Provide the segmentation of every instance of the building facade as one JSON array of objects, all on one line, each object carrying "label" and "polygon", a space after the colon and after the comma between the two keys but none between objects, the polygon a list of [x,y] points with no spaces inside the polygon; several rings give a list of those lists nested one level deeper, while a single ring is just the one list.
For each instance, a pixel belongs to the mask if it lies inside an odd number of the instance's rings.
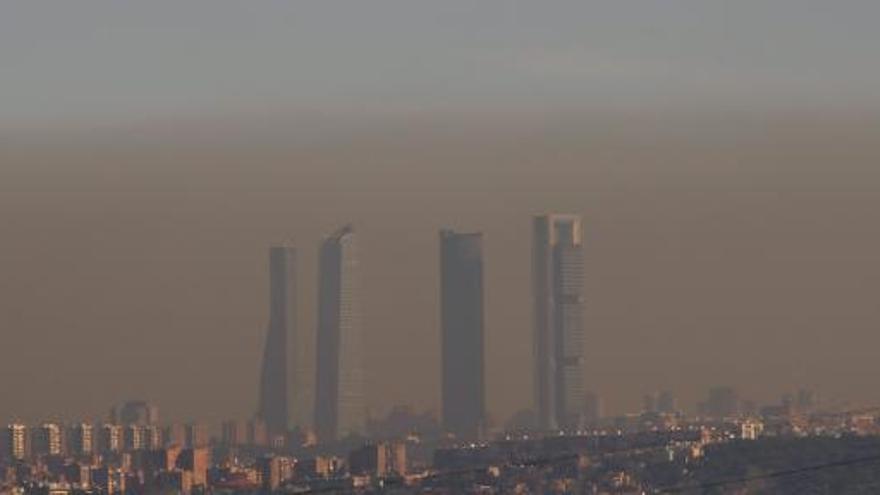
[{"label": "building facade", "polygon": [[94,453],[95,447],[94,426],[89,423],[84,422],[73,425],[69,432],[69,446],[72,454],[80,456],[85,456]]},{"label": "building facade", "polygon": [[296,321],[296,285],[295,281],[296,269],[296,253],[293,247],[271,247],[269,257],[270,293],[269,321],[264,350],[260,380],[258,412],[257,416],[265,422],[271,436],[285,435],[288,428],[288,387],[287,376],[288,370],[287,353],[288,337]]},{"label": "building facade", "polygon": [[317,351],[317,378],[315,400],[315,424],[318,437],[321,441],[329,441],[363,431],[365,420],[363,353],[363,340],[360,309],[360,293],[359,262],[357,254],[356,236],[351,226],[345,226],[324,240],[320,247],[319,264]]},{"label": "building facade", "polygon": [[459,233],[443,229],[440,233],[440,285],[442,376],[442,416],[444,429],[460,438],[475,439],[479,437],[485,421],[484,321],[482,233]]},{"label": "building facade", "polygon": [[117,453],[121,451],[123,447],[123,427],[120,425],[107,423],[103,425],[100,430],[99,447],[100,453]]},{"label": "building facade", "polygon": [[581,218],[575,215],[549,214],[534,218],[533,273],[534,320],[534,397],[539,426],[543,429],[575,429],[583,424],[584,396],[583,261]]},{"label": "building facade", "polygon": [[20,461],[25,459],[29,454],[29,446],[28,429],[26,425],[19,423],[12,423],[7,426],[6,435],[6,440],[7,454],[10,459]]},{"label": "building facade", "polygon": [[59,456],[64,453],[64,432],[62,424],[51,422],[41,424],[35,431],[32,442],[33,448],[33,452],[38,455]]}]

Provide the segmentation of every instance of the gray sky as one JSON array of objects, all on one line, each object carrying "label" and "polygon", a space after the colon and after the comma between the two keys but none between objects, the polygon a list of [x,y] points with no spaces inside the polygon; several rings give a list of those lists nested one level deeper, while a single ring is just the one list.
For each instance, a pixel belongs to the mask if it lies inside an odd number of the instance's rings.
[{"label": "gray sky", "polygon": [[[291,238],[312,262],[321,236],[352,220],[362,234],[370,407],[377,414],[400,402],[438,409],[437,228],[486,232],[489,409],[501,420],[530,400],[529,222],[532,214],[555,210],[585,215],[588,275],[588,386],[605,396],[612,413],[635,409],[643,392],[672,387],[691,406],[712,384],[729,383],[762,402],[804,384],[834,399],[878,403],[878,316],[875,296],[880,290],[880,104],[876,2],[803,0],[542,2],[506,1],[245,2],[226,0],[121,2],[28,0],[0,6],[0,398],[0,418],[102,414],[112,402],[136,396],[157,401],[169,419],[244,417],[254,412],[258,365],[267,315],[267,246]],[[301,269],[303,330],[314,330],[314,265]]]},{"label": "gray sky", "polygon": [[354,106],[477,106],[561,105],[607,103],[631,106],[688,102],[747,105],[876,102],[880,68],[874,61],[880,40],[874,21],[880,16],[880,5],[870,0],[749,0],[549,1],[502,0],[425,2],[379,0],[366,2],[322,1],[155,0],[147,2],[81,0],[74,2],[32,0],[5,3],[0,9],[0,53],[3,75],[0,122],[5,126],[46,123],[89,125],[108,119],[145,119],[161,116],[285,106],[345,109]]}]

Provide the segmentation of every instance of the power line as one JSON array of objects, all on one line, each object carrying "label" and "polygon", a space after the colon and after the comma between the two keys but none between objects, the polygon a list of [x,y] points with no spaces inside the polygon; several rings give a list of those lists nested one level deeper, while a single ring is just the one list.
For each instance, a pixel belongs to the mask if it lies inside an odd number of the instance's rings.
[{"label": "power line", "polygon": [[870,456],[826,463],[791,469],[772,472],[759,475],[749,476],[722,481],[708,482],[692,485],[681,485],[656,489],[656,493],[680,493],[685,491],[714,488],[763,480],[779,478],[800,474],[835,468],[875,462],[880,462],[880,455]]}]

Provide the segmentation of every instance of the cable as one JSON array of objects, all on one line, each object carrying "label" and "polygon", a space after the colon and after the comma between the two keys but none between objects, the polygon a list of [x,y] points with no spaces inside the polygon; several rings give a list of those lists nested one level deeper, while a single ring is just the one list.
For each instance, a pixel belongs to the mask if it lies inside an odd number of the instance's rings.
[{"label": "cable", "polygon": [[785,470],[721,481],[701,483],[694,485],[681,485],[656,489],[655,493],[680,493],[686,491],[721,487],[730,485],[747,483],[755,481],[785,477],[803,473],[814,472],[839,467],[843,467],[874,462],[880,462],[880,455],[871,456],[827,463]]}]

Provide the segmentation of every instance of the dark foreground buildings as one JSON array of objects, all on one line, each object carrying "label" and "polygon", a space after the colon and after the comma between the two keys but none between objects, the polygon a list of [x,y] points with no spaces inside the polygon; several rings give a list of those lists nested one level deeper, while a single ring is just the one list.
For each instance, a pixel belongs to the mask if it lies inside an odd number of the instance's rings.
[{"label": "dark foreground buildings", "polygon": [[441,312],[442,342],[442,409],[444,429],[459,437],[472,439],[480,436],[485,417],[484,350],[484,317],[482,233],[459,233],[449,230],[441,230],[440,235]]}]

